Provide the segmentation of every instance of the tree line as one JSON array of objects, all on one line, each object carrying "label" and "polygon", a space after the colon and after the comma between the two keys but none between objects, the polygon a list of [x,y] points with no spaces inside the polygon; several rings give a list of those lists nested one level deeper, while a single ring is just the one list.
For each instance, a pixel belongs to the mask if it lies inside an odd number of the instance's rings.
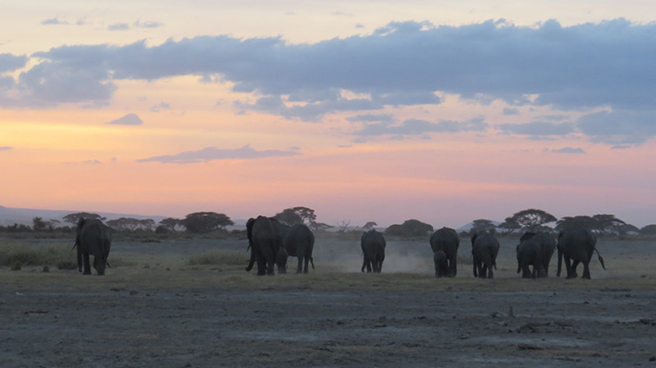
[{"label": "tree line", "polygon": [[[77,212],[63,216],[63,221],[53,220],[46,221],[39,217],[34,217],[32,226],[15,224],[12,226],[0,227],[0,231],[9,233],[32,232],[73,232],[80,218],[91,218],[100,219],[117,232],[153,232],[159,234],[186,232],[194,234],[203,234],[215,232],[227,233],[227,227],[235,224],[226,214],[214,212],[196,212],[188,214],[183,219],[165,218],[157,223],[151,219],[140,219],[125,217],[109,220],[95,213]],[[504,222],[497,224],[490,220],[484,219],[473,220],[471,229],[467,232],[483,230],[505,235],[527,231],[558,231],[573,227],[581,227],[589,229],[599,235],[623,235],[627,234],[656,235],[656,224],[648,225],[642,228],[638,228],[610,214],[567,216],[559,219],[547,212],[539,209],[525,209],[505,218]],[[315,232],[321,232],[333,228],[342,233],[348,230],[351,221],[339,221],[335,227],[318,221],[314,210],[307,207],[298,206],[285,209],[273,216],[286,225],[305,224]],[[385,234],[393,236],[420,237],[433,232],[433,226],[414,219],[410,219],[401,224],[394,224],[385,229]],[[356,231],[366,231],[376,227],[378,223],[371,221],[360,227],[354,227]]]}]

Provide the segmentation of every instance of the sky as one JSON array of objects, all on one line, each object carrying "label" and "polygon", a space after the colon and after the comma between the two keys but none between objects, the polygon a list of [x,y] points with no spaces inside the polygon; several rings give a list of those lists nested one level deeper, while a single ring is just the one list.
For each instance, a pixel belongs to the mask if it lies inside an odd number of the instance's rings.
[{"label": "sky", "polygon": [[397,1],[280,1],[164,0],[154,1],[0,0],[0,169],[0,205],[7,207],[125,213],[182,217],[191,212],[214,211],[238,219],[275,214],[288,207],[305,206],[314,209],[319,222],[360,226],[371,220],[383,227],[412,218],[438,226],[458,227],[478,218],[498,221],[527,208],[540,208],[558,217],[609,213],[639,227],[656,223],[656,169],[653,164],[656,149],[656,5],[651,1]]}]

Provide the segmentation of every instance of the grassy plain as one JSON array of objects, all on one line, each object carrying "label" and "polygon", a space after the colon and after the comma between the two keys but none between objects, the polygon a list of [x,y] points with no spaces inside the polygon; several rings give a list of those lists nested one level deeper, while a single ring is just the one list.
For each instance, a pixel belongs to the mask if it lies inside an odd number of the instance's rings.
[{"label": "grassy plain", "polygon": [[[598,247],[606,261],[607,271],[602,270],[595,257],[591,265],[592,280],[555,278],[556,256],[552,260],[549,279],[522,280],[516,272],[515,239],[502,238],[495,280],[473,279],[468,239],[462,239],[457,278],[435,279],[428,240],[388,240],[387,255],[382,274],[362,274],[360,245],[356,238],[317,237],[314,256],[316,268],[306,275],[291,274],[261,277],[243,271],[249,256],[246,239],[171,239],[158,242],[114,241],[109,260],[113,267],[103,276],[81,276],[76,269],[56,269],[57,262],[76,262],[71,239],[0,239],[0,289],[0,354],[6,367],[75,367],[83,365],[102,367],[330,366],[505,367],[510,365],[566,367],[652,365],[656,318],[652,303],[656,298],[656,244],[649,240],[600,239]],[[9,270],[19,253],[24,266],[18,271]],[[43,272],[43,265],[49,265],[49,272]]]}]

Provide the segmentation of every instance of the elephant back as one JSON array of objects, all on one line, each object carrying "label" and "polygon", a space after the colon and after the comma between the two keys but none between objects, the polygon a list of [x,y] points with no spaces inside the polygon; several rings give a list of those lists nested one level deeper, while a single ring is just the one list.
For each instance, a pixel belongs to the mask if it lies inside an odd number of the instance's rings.
[{"label": "elephant back", "polygon": [[431,248],[435,254],[435,252],[442,251],[451,253],[458,250],[457,249],[459,246],[460,241],[459,237],[457,233],[454,229],[444,227],[434,232],[431,236],[430,241]]}]

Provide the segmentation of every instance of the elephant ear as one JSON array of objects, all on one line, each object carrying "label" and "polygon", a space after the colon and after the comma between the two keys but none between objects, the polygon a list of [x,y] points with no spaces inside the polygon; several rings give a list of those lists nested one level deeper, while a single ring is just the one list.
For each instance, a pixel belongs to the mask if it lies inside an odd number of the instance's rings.
[{"label": "elephant ear", "polygon": [[247,230],[247,236],[249,240],[249,242],[252,241],[252,232],[253,224],[255,223],[255,219],[254,218],[250,218],[247,222],[246,224]]}]

